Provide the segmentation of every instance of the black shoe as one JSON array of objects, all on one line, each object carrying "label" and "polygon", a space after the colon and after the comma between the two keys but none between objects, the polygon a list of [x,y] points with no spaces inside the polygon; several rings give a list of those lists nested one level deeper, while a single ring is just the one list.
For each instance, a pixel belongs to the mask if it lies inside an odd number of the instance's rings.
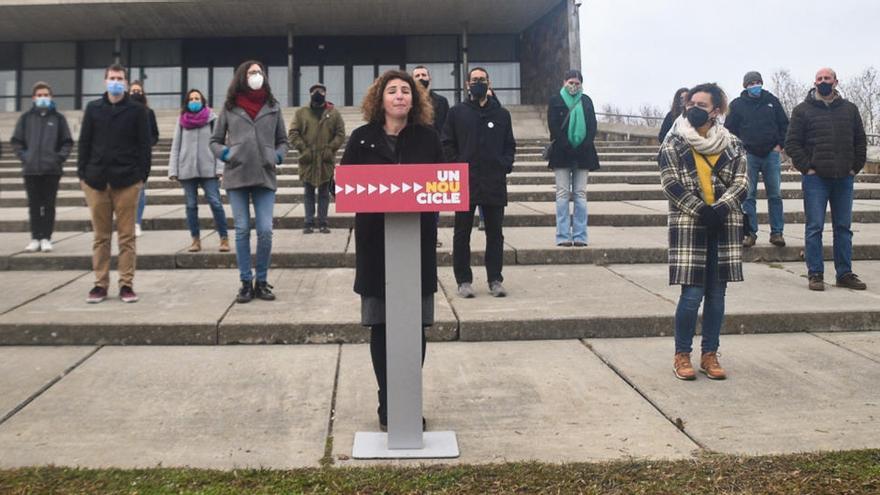
[{"label": "black shoe", "polygon": [[860,280],[856,274],[851,272],[844,274],[841,278],[837,280],[836,285],[838,287],[847,288],[855,290],[866,290],[866,284]]},{"label": "black shoe", "polygon": [[255,297],[263,300],[270,301],[275,300],[276,296],[270,290],[275,287],[270,285],[265,281],[257,281],[255,285],[254,292]]},{"label": "black shoe", "polygon": [[310,226],[307,226],[303,228],[303,234],[310,234],[314,233],[314,228]]},{"label": "black shoe", "polygon": [[247,303],[251,301],[254,297],[254,287],[251,281],[242,281],[242,285],[238,293],[236,300],[239,303]]},{"label": "black shoe", "polygon": [[319,232],[323,234],[329,234],[331,233],[330,229],[326,226],[322,226],[324,227],[320,227]]}]

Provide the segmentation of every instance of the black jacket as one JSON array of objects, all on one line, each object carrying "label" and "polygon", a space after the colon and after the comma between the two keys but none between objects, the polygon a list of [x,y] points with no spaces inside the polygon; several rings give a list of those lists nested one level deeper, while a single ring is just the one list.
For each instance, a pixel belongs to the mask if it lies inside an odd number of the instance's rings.
[{"label": "black jacket", "polygon": [[829,106],[815,96],[815,89],[811,89],[805,100],[793,109],[784,149],[797,169],[804,174],[813,168],[820,177],[833,178],[842,178],[848,176],[851,170],[856,174],[863,168],[866,161],[867,142],[863,123],[857,107],[852,103],[838,96]]},{"label": "black jacket", "polygon": [[129,99],[128,94],[118,103],[112,104],[105,93],[100,99],[90,102],[84,112],[81,128],[79,142],[78,176],[92,188],[103,190],[108,184],[113,188],[124,188],[146,180],[150,172],[151,149],[152,140],[147,108]]},{"label": "black jacket", "polygon": [[[410,124],[399,133],[394,153],[389,147],[382,124],[367,124],[354,130],[348,140],[340,165],[358,165],[408,163],[412,164],[443,163],[443,153],[437,133],[431,127]],[[354,291],[363,296],[385,298],[385,288],[384,213],[357,213],[355,217],[356,266]],[[434,213],[421,213],[421,295],[429,295],[437,292],[437,268],[436,255],[437,225]]]},{"label": "black jacket", "polygon": [[447,99],[443,96],[433,91],[430,91],[430,95],[432,100],[432,104],[434,113],[434,121],[433,126],[438,134],[442,133],[444,125],[446,121],[449,110],[449,104]]},{"label": "black jacket", "polygon": [[761,157],[765,157],[777,146],[784,146],[789,120],[782,105],[774,94],[762,89],[761,95],[756,98],[749,96],[745,89],[739,97],[733,100],[730,105],[730,110],[724,125],[729,130],[743,142],[745,148],[749,153]]},{"label": "black jacket", "polygon": [[550,133],[550,138],[553,143],[550,153],[548,166],[553,169],[562,168],[573,168],[586,169],[592,171],[600,168],[598,156],[594,143],[597,131],[597,121],[593,103],[587,95],[583,95],[581,101],[586,121],[586,139],[576,148],[572,148],[571,144],[568,139],[568,130],[569,120],[565,120],[569,109],[560,94],[555,94],[549,99],[547,114],[547,120]]},{"label": "black jacket", "polygon": [[469,163],[470,205],[503,206],[507,204],[506,174],[512,172],[516,147],[516,143],[513,134],[510,113],[490,98],[486,106],[481,108],[476,102],[469,101],[457,104],[450,109],[442,135],[442,143],[447,163]]},{"label": "black jacket", "polygon": [[63,175],[63,164],[67,159],[71,151],[73,142],[66,118],[54,108],[43,111],[34,107],[28,111],[23,113],[18,120],[11,141],[12,146],[17,156],[22,162],[22,169],[23,175]]},{"label": "black jacket", "polygon": [[674,115],[672,111],[669,111],[666,115],[662,123],[660,130],[658,134],[658,140],[661,144],[663,142],[666,136],[671,129],[674,122],[680,115]]}]

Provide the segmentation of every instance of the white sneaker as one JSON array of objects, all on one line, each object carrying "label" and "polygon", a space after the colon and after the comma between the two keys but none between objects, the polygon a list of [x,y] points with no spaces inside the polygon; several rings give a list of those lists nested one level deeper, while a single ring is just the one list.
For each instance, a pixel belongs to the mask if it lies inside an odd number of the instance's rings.
[{"label": "white sneaker", "polygon": [[36,239],[32,239],[29,243],[25,248],[25,251],[30,252],[36,252],[40,250],[41,245],[40,241]]},{"label": "white sneaker", "polygon": [[40,250],[44,252],[50,252],[53,250],[53,246],[50,240],[48,239],[42,239],[40,242]]},{"label": "white sneaker", "polygon": [[140,237],[142,234],[142,230],[141,225],[136,223],[135,226],[135,235],[136,237]]}]

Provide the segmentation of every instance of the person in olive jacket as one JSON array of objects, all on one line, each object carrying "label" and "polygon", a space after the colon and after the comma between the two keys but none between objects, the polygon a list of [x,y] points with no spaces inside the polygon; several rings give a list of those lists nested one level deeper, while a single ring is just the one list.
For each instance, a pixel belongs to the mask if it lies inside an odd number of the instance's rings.
[{"label": "person in olive jacket", "polygon": [[95,284],[86,301],[90,303],[99,303],[107,297],[111,254],[110,242],[115,214],[119,247],[118,266],[121,301],[136,302],[138,298],[133,289],[136,258],[135,221],[139,192],[150,173],[151,139],[147,111],[144,106],[131,100],[126,91],[127,81],[125,68],[115,63],[105,70],[106,91],[102,97],[89,103],[84,111],[79,140],[78,175],[90,209],[94,234],[93,267],[96,274]]},{"label": "person in olive jacket", "polygon": [[858,290],[866,290],[866,285],[852,271],[852,213],[854,176],[862,170],[866,162],[867,142],[863,123],[857,106],[842,97],[836,89],[838,82],[836,73],[831,68],[823,68],[817,72],[814,83],[805,100],[793,109],[785,143],[785,151],[801,173],[805,212],[805,254],[810,290],[824,291],[824,263],[822,237],[827,206],[830,201],[833,230],[833,254],[837,286]]},{"label": "person in olive jacket", "polygon": [[321,233],[330,233],[327,221],[331,184],[334,177],[335,161],[335,154],[345,141],[345,129],[342,117],[331,102],[326,101],[326,87],[322,84],[314,84],[310,89],[310,102],[308,106],[298,109],[291,124],[288,137],[290,144],[299,151],[299,176],[305,188],[305,221],[303,233],[310,234],[314,232],[315,224],[316,188],[317,192],[318,227]]},{"label": "person in olive jacket", "polygon": [[[444,162],[443,152],[437,133],[432,127],[432,107],[427,91],[405,72],[393,70],[384,73],[367,90],[362,106],[364,117],[368,123],[354,130],[347,142],[340,166],[401,163],[420,164]],[[385,256],[384,213],[356,213],[355,220],[356,267],[354,291],[361,296],[361,324],[371,329],[370,347],[374,371],[378,385],[378,414],[380,426],[384,432],[387,426],[387,387],[385,297]],[[432,325],[434,320],[434,295],[438,289],[436,251],[437,228],[434,213],[421,213],[420,218],[420,242],[422,313],[422,361],[425,355],[425,340],[424,327]]]},{"label": "person in olive jacket", "polygon": [[512,173],[516,146],[512,129],[510,113],[488,95],[489,85],[489,74],[483,67],[472,68],[468,76],[469,97],[468,101],[457,104],[449,111],[442,135],[442,142],[447,161],[451,163],[469,163],[469,189],[470,211],[455,213],[453,245],[453,264],[459,295],[468,299],[476,296],[472,287],[473,276],[470,266],[470,238],[474,220],[474,212],[477,206],[482,206],[485,219],[486,247],[485,261],[490,293],[496,297],[503,297],[507,294],[502,284],[503,246],[502,224],[507,198],[506,174]]},{"label": "person in olive jacket", "polygon": [[[585,247],[588,241],[587,226],[588,218],[586,192],[588,172],[599,169],[599,159],[594,143],[597,131],[597,121],[592,100],[582,92],[583,77],[580,71],[573,69],[564,73],[563,86],[558,93],[553,95],[548,103],[547,120],[552,144],[548,159],[548,167],[554,170],[556,189],[556,232],[555,241],[558,246],[570,246]],[[574,199],[573,219],[569,214],[569,204]]]},{"label": "person in olive jacket", "polygon": [[37,82],[32,89],[33,107],[22,114],[17,123],[11,141],[12,147],[22,163],[22,169],[28,201],[31,233],[31,240],[25,249],[30,252],[40,251],[47,252],[52,251],[51,237],[54,229],[56,198],[64,163],[70,154],[73,142],[66,118],[56,110],[52,97],[51,87],[45,82]]}]

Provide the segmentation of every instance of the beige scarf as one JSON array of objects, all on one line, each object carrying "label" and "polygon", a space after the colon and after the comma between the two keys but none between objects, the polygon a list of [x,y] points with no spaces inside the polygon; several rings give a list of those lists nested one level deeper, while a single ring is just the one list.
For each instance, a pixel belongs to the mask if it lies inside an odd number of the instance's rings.
[{"label": "beige scarf", "polygon": [[720,154],[730,143],[730,134],[728,130],[716,121],[715,125],[712,126],[705,137],[701,136],[685,117],[681,116],[674,122],[674,132],[680,135],[699,153],[706,155],[713,155]]}]

